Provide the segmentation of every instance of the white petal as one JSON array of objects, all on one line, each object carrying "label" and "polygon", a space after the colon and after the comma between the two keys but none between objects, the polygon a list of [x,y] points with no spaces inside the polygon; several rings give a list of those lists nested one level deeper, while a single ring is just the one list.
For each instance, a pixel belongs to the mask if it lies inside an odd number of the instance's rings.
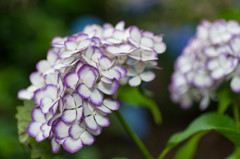
[{"label": "white petal", "polygon": [[106,56],[102,56],[99,61],[99,63],[102,69],[105,70],[109,69],[113,64],[113,62]]},{"label": "white petal", "polygon": [[65,43],[66,49],[71,50],[76,50],[77,46],[75,42],[71,41]]},{"label": "white petal", "polygon": [[64,83],[65,83],[67,87],[74,89],[76,86],[78,82],[78,76],[75,72],[71,72],[67,74],[64,78]]},{"label": "white petal", "polygon": [[219,68],[215,70],[211,73],[212,78],[214,79],[218,79],[224,76],[225,74],[224,70],[220,68]]},{"label": "white petal", "polygon": [[142,37],[141,42],[141,46],[145,48],[152,48],[154,44],[153,39],[146,37]]},{"label": "white petal", "polygon": [[80,73],[79,75],[83,83],[89,88],[93,88],[95,84],[97,77],[96,72],[95,74],[94,70],[90,70],[88,68],[86,71],[82,71],[78,72]]},{"label": "white petal", "polygon": [[98,125],[102,127],[106,127],[110,125],[110,122],[108,118],[99,114],[96,114],[94,117]]},{"label": "white petal", "polygon": [[114,79],[112,84],[107,84],[101,81],[100,81],[98,85],[98,89],[102,92],[108,95],[112,95],[115,94],[118,89],[119,85],[118,81],[115,79]]},{"label": "white petal", "polygon": [[82,133],[80,137],[81,140],[83,144],[88,145],[92,145],[92,144],[94,141],[94,139],[92,135],[86,131]]},{"label": "white petal", "polygon": [[54,153],[56,153],[60,152],[61,147],[60,146],[55,140],[55,138],[54,136],[51,140],[51,145],[53,154]]},{"label": "white petal", "polygon": [[141,79],[146,82],[152,81],[155,77],[155,76],[154,72],[148,71],[141,73],[140,76]]},{"label": "white petal", "polygon": [[141,80],[139,76],[137,76],[129,80],[129,84],[133,87],[135,87],[141,84]]},{"label": "white petal", "polygon": [[42,60],[36,64],[38,65],[36,66],[38,71],[42,73],[44,73],[50,69],[51,67],[51,66],[49,62],[45,60]]},{"label": "white petal", "polygon": [[80,128],[79,124],[73,124],[69,130],[69,133],[72,138],[76,140],[77,139],[78,139],[85,130],[81,127]]},{"label": "white petal", "polygon": [[82,105],[82,99],[78,93],[73,93],[73,98],[75,102],[76,107],[78,107]]},{"label": "white petal", "polygon": [[65,123],[71,123],[76,119],[77,113],[75,109],[73,110],[66,110],[63,112],[62,119]]},{"label": "white petal", "polygon": [[232,90],[237,93],[239,93],[240,91],[240,79],[237,75],[236,77],[234,77],[231,81],[230,85]]},{"label": "white petal", "polygon": [[51,98],[47,97],[44,97],[41,101],[41,106],[40,104],[41,109],[44,114],[48,113],[51,108],[54,104],[54,102]]},{"label": "white petal", "polygon": [[57,138],[62,139],[63,139],[69,136],[68,131],[70,127],[70,126],[66,124],[62,121],[60,121],[62,120],[58,121],[58,124],[57,122],[54,128],[53,129],[55,130],[53,130]]},{"label": "white petal", "polygon": [[72,109],[76,108],[75,101],[73,97],[69,94],[66,94],[63,98],[64,105],[64,109]]},{"label": "white petal", "polygon": [[155,52],[151,51],[142,50],[141,53],[141,58],[142,56],[141,60],[144,61],[157,60],[157,55],[156,57],[157,54]]},{"label": "white petal", "polygon": [[96,89],[95,88],[92,92],[92,93],[90,97],[90,102],[95,105],[97,106],[102,104],[103,100],[103,96],[101,92],[100,92]]},{"label": "white petal", "polygon": [[163,53],[166,49],[166,45],[163,43],[158,43],[154,45],[154,50],[159,54]]},{"label": "white petal", "polygon": [[85,123],[89,129],[94,130],[92,131],[96,131],[98,128],[97,123],[95,121],[93,116],[92,115],[84,118]]},{"label": "white petal", "polygon": [[141,35],[141,31],[136,26],[132,26],[129,31],[130,36],[129,41],[133,44],[137,46],[138,46],[141,40],[142,36]]},{"label": "white petal", "polygon": [[118,110],[120,105],[118,101],[110,98],[108,98],[104,100],[103,103],[106,107],[112,110]]},{"label": "white petal", "polygon": [[85,98],[89,98],[92,92],[91,89],[88,88],[85,84],[81,84],[81,86],[80,84],[77,90],[78,92],[81,96],[81,97]]},{"label": "white petal", "polygon": [[58,90],[57,86],[53,85],[48,85],[44,88],[46,89],[44,90],[46,95],[50,98],[53,99],[57,99]]},{"label": "white petal", "polygon": [[40,126],[41,128],[42,123],[36,122],[31,122],[28,126],[27,131],[30,136],[37,137],[38,134],[41,133]]},{"label": "white petal", "polygon": [[44,114],[42,113],[40,108],[33,108],[32,113],[32,118],[33,120],[38,122],[41,123],[47,122],[46,121]]},{"label": "white petal", "polygon": [[33,95],[33,92],[26,90],[28,89],[22,89],[24,90],[20,90],[18,93],[18,97],[19,99],[23,99],[24,101],[24,99],[28,100],[32,99]]},{"label": "white petal", "polygon": [[80,139],[76,140],[73,139],[69,137],[70,138],[68,138],[64,141],[63,146],[65,150],[71,153],[74,153],[80,150],[83,146],[83,145]]}]

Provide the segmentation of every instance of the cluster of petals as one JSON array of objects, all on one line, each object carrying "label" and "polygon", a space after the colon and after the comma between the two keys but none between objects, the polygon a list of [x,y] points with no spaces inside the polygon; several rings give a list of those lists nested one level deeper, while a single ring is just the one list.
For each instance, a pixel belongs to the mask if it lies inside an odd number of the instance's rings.
[{"label": "cluster of petals", "polygon": [[175,71],[172,76],[172,82],[170,86],[170,90],[172,99],[176,102],[181,104],[182,108],[188,108],[195,102],[200,102],[200,109],[205,109],[208,105],[211,99],[215,99],[216,91],[223,82],[230,81],[230,87],[233,92],[239,93],[240,91],[240,30],[240,25],[235,21],[231,21],[227,22],[224,20],[217,20],[212,23],[208,21],[204,20],[197,28],[197,32],[195,36],[190,41],[183,51],[183,52],[177,60],[175,64]]},{"label": "cluster of petals", "polygon": [[29,100],[33,99],[36,105],[32,111],[32,121],[28,127],[28,133],[35,138],[39,142],[47,138],[51,140],[52,148],[53,153],[59,153],[61,145],[67,151],[73,153],[78,151],[85,145],[91,145],[94,141],[96,136],[100,134],[103,127],[107,127],[110,123],[106,115],[119,108],[119,102],[111,97],[117,92],[119,85],[128,83],[132,86],[136,86],[140,85],[142,81],[148,82],[154,80],[155,74],[150,70],[153,68],[158,68],[157,63],[158,55],[164,52],[166,48],[165,42],[163,43],[161,35],[155,35],[151,32],[147,31],[141,31],[137,26],[131,26],[125,29],[123,20],[114,27],[110,24],[106,24],[102,27],[95,25],[88,26],[80,33],[65,38],[55,37],[51,43],[52,47],[48,52],[46,60],[42,60],[36,65],[37,71],[32,73],[30,76],[31,85],[26,89],[19,91],[18,98]]}]

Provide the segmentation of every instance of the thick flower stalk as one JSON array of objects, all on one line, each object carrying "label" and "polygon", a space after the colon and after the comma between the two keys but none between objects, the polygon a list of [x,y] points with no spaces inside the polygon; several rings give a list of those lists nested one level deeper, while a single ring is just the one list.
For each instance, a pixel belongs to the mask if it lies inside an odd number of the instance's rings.
[{"label": "thick flower stalk", "polygon": [[124,84],[129,83],[132,87],[140,85],[142,81],[148,82],[154,80],[155,74],[150,70],[153,68],[158,68],[157,63],[157,55],[163,53],[166,48],[161,35],[155,35],[148,31],[141,31],[138,27],[134,26],[124,29],[124,22],[119,22],[114,28],[111,24],[106,24],[102,27],[95,25],[87,26],[83,32],[67,37],[55,37],[51,43],[52,47],[48,52],[46,60],[42,60],[36,65],[37,71],[30,75],[31,85],[26,89],[19,91],[18,97],[21,99],[33,99],[36,105],[32,111],[32,121],[28,127],[28,133],[35,138],[39,142],[47,138],[51,140],[52,148],[52,153],[59,153],[61,144],[66,151],[73,153],[78,151],[85,145],[91,145],[94,141],[96,136],[100,134],[103,127],[107,127],[110,123],[106,115],[119,108],[119,102],[110,97],[116,93],[120,84]]},{"label": "thick flower stalk", "polygon": [[223,20],[218,20],[212,23],[208,21],[204,20],[197,28],[197,32],[195,36],[191,39],[189,43],[183,51],[182,55],[178,58],[175,64],[175,71],[172,76],[172,82],[170,86],[170,89],[172,100],[181,104],[182,108],[188,108],[195,102],[200,102],[200,109],[205,109],[208,105],[210,100],[215,98],[216,91],[223,82],[230,81],[230,86],[232,91],[238,93],[240,92],[240,31],[240,25],[235,21],[231,21],[227,22]]}]

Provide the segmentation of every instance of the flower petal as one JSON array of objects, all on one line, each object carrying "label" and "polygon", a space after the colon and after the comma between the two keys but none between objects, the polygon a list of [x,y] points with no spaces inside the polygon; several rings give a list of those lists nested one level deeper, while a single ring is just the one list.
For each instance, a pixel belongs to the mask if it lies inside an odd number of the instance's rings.
[{"label": "flower petal", "polygon": [[41,128],[42,123],[37,122],[33,121],[34,122],[30,122],[30,124],[28,126],[27,131],[30,136],[37,137],[38,134],[41,133],[40,126]]},{"label": "flower petal", "polygon": [[133,87],[135,87],[141,84],[141,80],[139,76],[137,76],[129,80],[129,84]]},{"label": "flower petal", "polygon": [[66,110],[63,112],[62,119],[65,123],[71,123],[76,119],[77,113],[75,109],[73,110]]},{"label": "flower petal", "polygon": [[55,138],[54,136],[51,140],[51,142],[52,152],[56,154],[57,153],[59,153],[61,149],[60,144],[57,143],[55,139]]},{"label": "flower petal", "polygon": [[94,141],[94,137],[89,133],[86,131],[82,133],[80,137],[81,140],[84,145],[88,145],[88,146],[92,145]]},{"label": "flower petal", "polygon": [[141,79],[146,82],[152,81],[155,77],[155,76],[154,72],[150,71],[148,71],[141,73],[140,76]]},{"label": "flower petal", "polygon": [[237,75],[236,77],[234,77],[231,81],[230,85],[232,90],[237,93],[239,93],[240,91],[240,79]]},{"label": "flower petal", "polygon": [[64,121],[59,120],[54,126],[53,128],[53,132],[54,132],[57,138],[62,139],[63,139],[69,136],[68,131],[70,127],[70,126],[63,122]]},{"label": "flower petal", "polygon": [[81,127],[80,128],[79,124],[74,124],[70,127],[69,132],[70,137],[71,137],[76,140],[78,139],[85,130]]},{"label": "flower petal", "polygon": [[120,103],[116,100],[109,98],[108,98],[103,101],[103,105],[112,110],[118,110],[120,105]]},{"label": "flower petal", "polygon": [[101,92],[100,92],[96,89],[95,88],[92,92],[91,96],[90,97],[90,102],[95,105],[97,106],[102,104],[103,102],[103,96]]},{"label": "flower petal", "polygon": [[64,78],[64,82],[68,88],[74,89],[75,88],[77,84],[79,79],[77,74],[75,72],[71,72],[67,74]]},{"label": "flower petal", "polygon": [[81,97],[85,98],[89,98],[92,93],[92,90],[88,88],[85,84],[82,84],[78,86],[77,90]]},{"label": "flower petal", "polygon": [[131,28],[130,26],[129,34],[130,38],[129,36],[129,41],[136,46],[138,46],[140,42],[142,37],[141,32],[138,27],[134,26],[132,26]]},{"label": "flower petal", "polygon": [[100,81],[98,85],[98,89],[102,92],[108,95],[112,95],[115,94],[118,89],[119,85],[118,81],[115,79],[114,79],[112,84],[107,84],[101,81]]},{"label": "flower petal", "polygon": [[110,125],[110,122],[108,118],[97,113],[94,117],[98,125],[102,127],[106,127]]},{"label": "flower petal", "polygon": [[80,139],[76,140],[73,140],[75,139],[68,137],[70,138],[68,138],[63,142],[63,146],[65,150],[71,153],[74,153],[80,150],[83,146],[83,145]]}]

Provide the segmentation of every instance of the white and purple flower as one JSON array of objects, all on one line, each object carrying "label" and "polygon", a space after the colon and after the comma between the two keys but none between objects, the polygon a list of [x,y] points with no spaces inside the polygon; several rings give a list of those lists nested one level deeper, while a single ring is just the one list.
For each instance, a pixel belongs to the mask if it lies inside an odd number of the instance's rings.
[{"label": "white and purple flower", "polygon": [[239,57],[240,53],[240,25],[235,21],[231,21],[227,22],[223,20],[218,20],[212,23],[208,21],[204,20],[197,28],[197,32],[194,38],[191,39],[189,43],[184,50],[182,54],[177,60],[175,64],[175,71],[172,76],[172,82],[170,86],[170,90],[173,101],[177,102],[184,108],[188,108],[195,102],[200,102],[200,109],[205,109],[208,105],[211,98],[215,98],[215,92],[223,82],[230,80],[230,86],[233,92],[240,93],[240,71],[239,67],[240,61]]},{"label": "white and purple flower", "polygon": [[32,111],[32,121],[28,127],[28,133],[35,138],[39,142],[47,138],[51,139],[52,153],[59,153],[61,144],[65,150],[71,153],[77,152],[85,145],[91,145],[95,140],[95,136],[99,135],[104,127],[109,126],[110,122],[106,116],[119,108],[119,102],[111,98],[117,91],[122,80],[128,82],[132,86],[138,86],[143,81],[148,82],[154,80],[155,74],[149,69],[157,68],[157,55],[163,53],[167,46],[163,43],[161,35],[155,35],[151,32],[147,31],[142,31],[135,26],[124,29],[125,24],[122,20],[114,27],[107,23],[103,27],[95,25],[87,26],[83,32],[65,38],[56,37],[52,40],[51,44],[53,48],[48,52],[46,60],[41,60],[37,65],[37,72],[32,73],[30,77],[31,85],[27,89],[19,91],[18,98],[29,100],[33,99],[36,105]]}]

